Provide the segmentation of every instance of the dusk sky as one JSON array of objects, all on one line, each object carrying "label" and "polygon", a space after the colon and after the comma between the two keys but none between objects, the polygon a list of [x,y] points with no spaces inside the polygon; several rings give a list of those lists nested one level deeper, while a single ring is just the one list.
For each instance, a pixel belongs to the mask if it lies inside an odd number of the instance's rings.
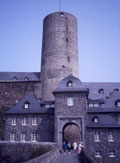
[{"label": "dusk sky", "polygon": [[[61,0],[61,10],[73,14],[77,18],[78,22],[78,40],[79,62],[79,76],[81,81],[88,82],[120,82],[120,0]],[[59,11],[59,0],[0,0],[0,71],[25,72],[40,72],[40,67],[41,53],[43,20],[45,16],[53,12]]]}]

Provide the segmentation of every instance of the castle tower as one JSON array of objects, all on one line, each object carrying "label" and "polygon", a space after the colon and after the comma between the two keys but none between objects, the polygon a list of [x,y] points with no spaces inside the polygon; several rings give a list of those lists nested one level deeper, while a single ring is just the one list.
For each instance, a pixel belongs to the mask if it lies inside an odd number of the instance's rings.
[{"label": "castle tower", "polygon": [[49,15],[45,17],[43,24],[43,35],[42,46],[41,67],[41,74],[42,86],[42,90],[41,94],[42,100],[47,101],[54,100],[54,97],[52,93],[56,88],[58,83],[64,78],[68,76],[68,75],[72,73],[75,77],[79,77],[78,58],[78,49],[77,28],[77,22],[76,18],[72,15],[68,13],[64,12],[57,12]]}]

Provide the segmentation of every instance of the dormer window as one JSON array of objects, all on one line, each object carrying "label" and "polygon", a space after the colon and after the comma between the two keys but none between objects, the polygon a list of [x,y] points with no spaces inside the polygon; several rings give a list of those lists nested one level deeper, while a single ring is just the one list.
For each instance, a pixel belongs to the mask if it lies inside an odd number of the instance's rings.
[{"label": "dormer window", "polygon": [[17,79],[17,77],[14,76],[13,79],[15,82]]},{"label": "dormer window", "polygon": [[28,81],[28,77],[25,77],[24,80],[27,81]]},{"label": "dormer window", "polygon": [[64,17],[64,13],[60,13],[60,17]]},{"label": "dormer window", "polygon": [[68,81],[67,86],[68,87],[72,87],[73,86],[73,82],[72,81]]},{"label": "dormer window", "polygon": [[120,100],[117,100],[115,104],[116,104],[117,107],[120,107]]},{"label": "dormer window", "polygon": [[96,115],[96,117],[93,117],[92,121],[95,123],[99,123],[99,119]]},{"label": "dormer window", "polygon": [[102,89],[99,89],[99,94],[104,94],[104,89],[100,88]]},{"label": "dormer window", "polygon": [[25,102],[24,105],[24,109],[28,109],[30,104],[29,102]]}]

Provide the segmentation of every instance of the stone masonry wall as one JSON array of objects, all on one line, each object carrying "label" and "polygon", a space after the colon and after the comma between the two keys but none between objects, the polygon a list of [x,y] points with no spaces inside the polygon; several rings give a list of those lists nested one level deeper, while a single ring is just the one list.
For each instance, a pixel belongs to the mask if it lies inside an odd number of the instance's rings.
[{"label": "stone masonry wall", "polygon": [[[87,129],[86,148],[87,147],[86,149],[91,156],[91,157],[95,159],[97,163],[119,163],[120,161],[120,139],[119,132],[120,134],[120,129],[95,129],[91,128],[93,129]],[[95,131],[99,131],[100,133],[100,142],[95,142],[94,139],[94,135]],[[109,142],[108,139],[108,132],[111,132],[109,131],[113,131],[114,135],[113,137],[114,141],[113,142]],[[96,158],[95,156],[95,152],[96,150],[100,150],[101,152],[101,156],[100,158]],[[109,156],[109,150],[115,150],[115,157],[111,158]]]},{"label": "stone masonry wall", "polygon": [[[22,132],[23,133],[26,133],[26,141],[31,141],[31,135],[32,133],[36,133],[37,135],[37,141],[40,142],[53,142],[54,140],[54,114],[34,114],[30,115],[16,115],[6,116],[6,120],[5,131],[4,136],[5,134],[5,140],[8,141],[10,140],[10,135],[11,133],[15,133],[16,137],[15,136],[15,141],[20,141]],[[15,126],[12,126],[11,124],[11,120],[14,116],[15,117],[17,118],[17,122]],[[27,118],[27,123],[28,124],[24,125],[21,124],[23,116]],[[37,118],[37,125],[32,125],[32,118],[35,117]]]}]

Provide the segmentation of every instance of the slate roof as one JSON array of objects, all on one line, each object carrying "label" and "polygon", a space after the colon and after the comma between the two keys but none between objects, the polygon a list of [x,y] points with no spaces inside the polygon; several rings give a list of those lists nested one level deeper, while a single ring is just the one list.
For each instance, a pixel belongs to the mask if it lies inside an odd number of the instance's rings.
[{"label": "slate roof", "polygon": [[[109,127],[107,128],[111,127],[109,128],[114,127],[120,128],[120,124],[118,124],[118,122],[111,116],[107,114],[94,114],[92,115],[88,115],[88,122],[87,127],[99,127],[97,128],[102,127]],[[98,123],[93,122],[93,118],[95,117],[98,117],[99,121]]]},{"label": "slate roof", "polygon": [[[56,90],[53,92],[73,92],[77,91],[75,92],[82,91],[87,91],[88,93],[88,91],[84,86],[82,82],[77,78],[73,76],[72,75],[71,73],[70,75],[62,80],[57,86]],[[71,81],[73,84],[74,85],[70,87],[66,84],[69,84],[67,83]]]},{"label": "slate roof", "polygon": [[[35,96],[35,95],[31,93],[28,95],[17,104],[13,106],[10,110],[6,111],[5,114],[25,114],[40,113],[52,113],[55,111],[51,108],[49,108],[41,107],[40,102]],[[24,108],[24,103],[27,103],[25,102],[30,103],[29,108],[27,109]]]},{"label": "slate roof", "polygon": [[24,81],[27,76],[29,82],[30,81],[39,81],[40,79],[40,73],[38,72],[0,72],[0,81],[2,82],[3,81],[7,82],[8,81],[13,81],[13,78],[15,77],[18,79],[15,81]]},{"label": "slate roof", "polygon": [[[114,83],[107,82],[109,83],[105,82],[107,83],[103,82],[99,83],[100,82],[94,83],[96,82],[90,83],[92,82],[83,82],[83,85],[84,87],[89,89],[90,91],[89,90],[90,94],[89,92],[89,98],[94,100],[97,99],[106,99],[106,97],[110,97],[111,91],[112,93],[115,89],[119,89],[120,92],[120,83],[116,82],[117,83],[113,82]],[[99,90],[102,89],[104,90],[104,93],[102,94],[99,93]]]}]

